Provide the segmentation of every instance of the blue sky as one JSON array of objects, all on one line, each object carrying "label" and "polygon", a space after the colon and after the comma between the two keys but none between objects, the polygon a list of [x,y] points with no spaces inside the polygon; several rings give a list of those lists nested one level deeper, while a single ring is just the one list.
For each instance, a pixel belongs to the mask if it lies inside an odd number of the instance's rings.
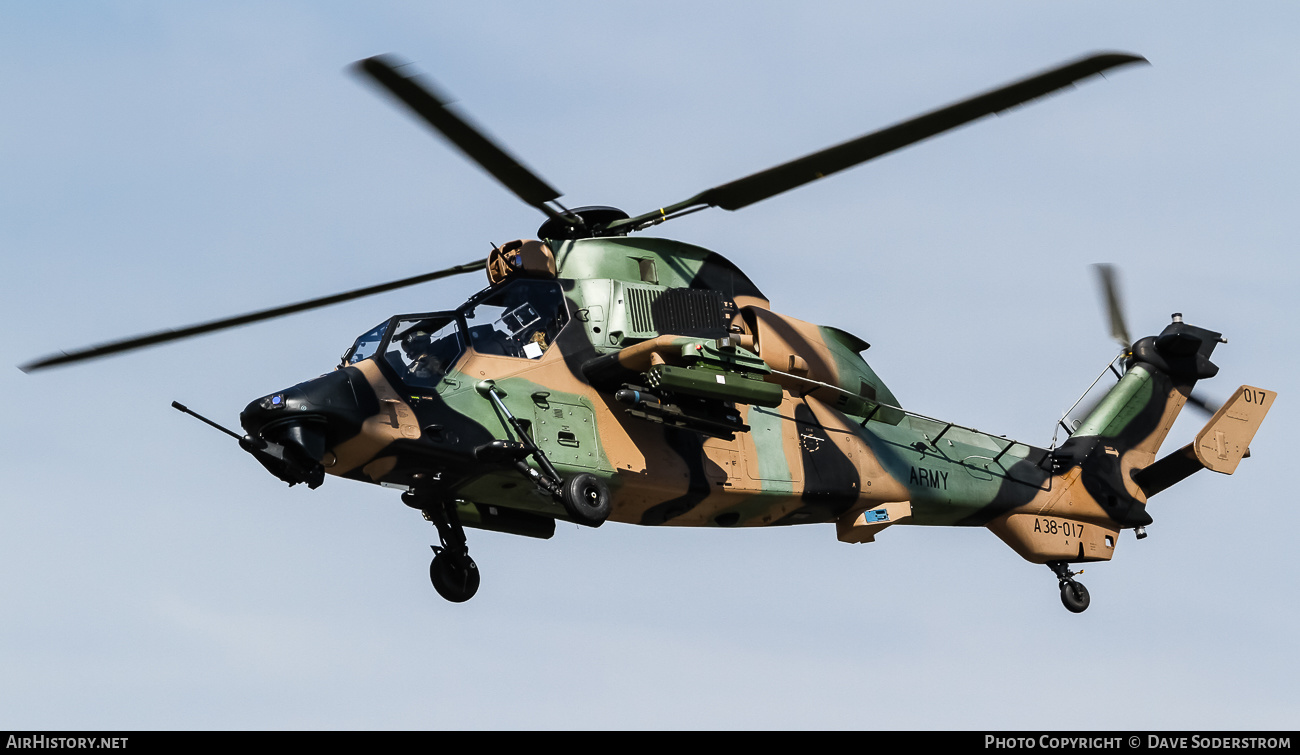
[{"label": "blue sky", "polygon": [[[6,264],[0,303],[14,365],[60,350],[343,290],[456,264],[508,239],[531,236],[542,219],[344,69],[355,59],[388,51],[413,61],[573,204],[611,204],[641,212],[1095,50],[1134,51],[1150,61],[734,213],[710,209],[655,230],[721,252],[743,267],[782,312],[854,332],[873,344],[866,357],[907,408],[1033,443],[1048,443],[1055,420],[1113,354],[1089,264],[1119,264],[1134,334],[1158,333],[1174,310],[1229,337],[1205,393],[1222,398],[1243,382],[1279,390],[1280,398],[1235,477],[1203,473],[1154,500],[1149,539],[1122,538],[1113,562],[1086,568],[1093,607],[1076,617],[1059,606],[1053,578],[983,530],[894,528],[869,545],[840,545],[829,525],[751,532],[560,526],[550,542],[472,532],[484,587],[464,606],[441,602],[425,576],[434,530],[388,491],[332,479],[318,491],[284,487],[221,435],[169,409],[174,399],[231,426],[248,400],[330,370],[353,338],[390,314],[451,307],[482,285],[467,276],[137,354],[33,375],[1,371],[5,492],[0,510],[0,726],[31,729],[532,728],[1296,729],[1295,504],[1286,442],[1297,364],[1289,323],[1296,281],[1300,13],[1291,4],[959,3],[275,3],[0,3],[0,245]],[[1188,415],[1175,426],[1169,448],[1189,441],[1202,421]]]}]

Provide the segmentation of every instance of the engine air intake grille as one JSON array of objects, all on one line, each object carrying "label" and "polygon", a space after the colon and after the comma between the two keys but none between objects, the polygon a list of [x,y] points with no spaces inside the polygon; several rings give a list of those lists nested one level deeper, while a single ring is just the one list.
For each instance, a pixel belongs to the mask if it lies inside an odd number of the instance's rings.
[{"label": "engine air intake grille", "polygon": [[649,304],[655,329],[660,333],[704,337],[725,337],[727,322],[725,310],[727,304],[721,291],[701,289],[675,288],[666,290]]}]

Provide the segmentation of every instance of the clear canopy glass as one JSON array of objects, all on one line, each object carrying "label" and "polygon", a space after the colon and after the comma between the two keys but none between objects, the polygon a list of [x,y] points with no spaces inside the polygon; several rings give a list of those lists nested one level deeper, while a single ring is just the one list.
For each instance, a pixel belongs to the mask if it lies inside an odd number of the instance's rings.
[{"label": "clear canopy glass", "polygon": [[344,356],[344,364],[352,364],[370,357],[376,353],[389,327],[391,321],[387,320],[357,338],[353,345]]},{"label": "clear canopy glass", "polygon": [[556,281],[521,279],[475,296],[455,311],[397,316],[360,336],[345,356],[345,364],[352,364],[382,353],[381,360],[389,365],[408,388],[433,389],[469,347],[481,354],[538,360],[546,351],[569,319],[562,289]]},{"label": "clear canopy glass", "polygon": [[411,388],[432,388],[436,386],[464,350],[460,332],[454,316],[448,315],[397,317],[383,356],[397,373],[402,382]]},{"label": "clear canopy glass", "polygon": [[567,319],[562,289],[554,281],[518,280],[489,295],[462,308],[470,346],[480,353],[532,359],[540,358],[552,342]]}]

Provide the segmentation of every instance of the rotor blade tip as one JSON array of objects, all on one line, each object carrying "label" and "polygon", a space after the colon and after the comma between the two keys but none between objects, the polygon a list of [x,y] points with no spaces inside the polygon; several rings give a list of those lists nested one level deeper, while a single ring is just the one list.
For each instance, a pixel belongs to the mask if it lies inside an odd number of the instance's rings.
[{"label": "rotor blade tip", "polygon": [[357,61],[351,65],[352,71],[358,75],[364,75],[382,85],[393,78],[408,78],[401,73],[399,69],[410,64],[390,54],[380,54]]},{"label": "rotor blade tip", "polygon": [[60,364],[67,360],[69,356],[69,352],[61,351],[56,355],[51,355],[41,359],[21,365],[18,368],[26,374],[41,370],[54,365]]},{"label": "rotor blade tip", "polygon": [[383,53],[357,61],[356,65],[369,69],[377,67],[384,68],[395,68],[402,64],[393,54]]},{"label": "rotor blade tip", "polygon": [[1131,64],[1142,64],[1149,65],[1150,61],[1145,57],[1131,53],[1116,51],[1105,51],[1092,54],[1085,57],[1085,60],[1090,60],[1103,65],[1107,68]]}]

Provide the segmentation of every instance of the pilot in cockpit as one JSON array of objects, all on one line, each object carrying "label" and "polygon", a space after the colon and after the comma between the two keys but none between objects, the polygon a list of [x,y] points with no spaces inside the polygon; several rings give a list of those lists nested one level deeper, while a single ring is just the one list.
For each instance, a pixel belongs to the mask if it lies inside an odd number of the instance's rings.
[{"label": "pilot in cockpit", "polygon": [[445,366],[435,352],[431,334],[425,330],[417,329],[405,336],[401,345],[407,361],[407,380],[431,386],[438,382],[445,373]]},{"label": "pilot in cockpit", "polygon": [[551,286],[539,285],[535,286],[515,286],[518,290],[513,297],[507,298],[507,304],[513,307],[501,318],[507,325],[516,344],[517,356],[533,359],[540,357],[549,345],[561,322],[556,311],[562,306],[562,296]]},{"label": "pilot in cockpit", "polygon": [[518,280],[478,302],[474,308],[463,310],[468,324],[469,342],[478,353],[530,359],[540,358],[552,342],[565,321],[564,298],[559,286],[549,281]]}]

